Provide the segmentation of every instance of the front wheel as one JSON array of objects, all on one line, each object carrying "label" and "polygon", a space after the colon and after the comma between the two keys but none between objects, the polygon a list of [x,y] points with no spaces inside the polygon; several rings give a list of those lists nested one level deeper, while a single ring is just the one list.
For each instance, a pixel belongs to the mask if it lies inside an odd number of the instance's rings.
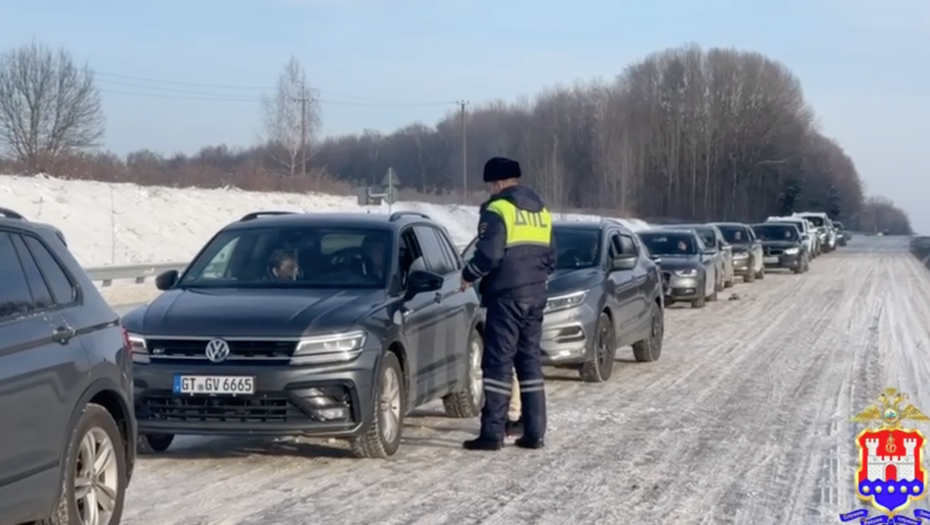
[{"label": "front wheel", "polygon": [[606,313],[601,313],[598,319],[596,332],[597,336],[590,355],[588,355],[580,370],[580,376],[584,382],[597,383],[606,381],[611,377],[616,350],[614,333],[612,321]]},{"label": "front wheel", "polygon": [[702,281],[700,285],[699,297],[691,301],[691,308],[701,308],[705,307],[706,303],[706,281]]},{"label": "front wheel", "polygon": [[127,479],[126,443],[114,419],[104,407],[93,403],[86,406],[71,437],[63,471],[62,494],[54,515],[41,525],[115,525],[120,522],[123,509]]},{"label": "front wheel", "polygon": [[406,413],[406,398],[402,370],[397,356],[390,351],[384,354],[380,377],[376,387],[377,389],[370,413],[371,421],[365,433],[351,440],[351,447],[354,454],[359,457],[384,459],[393,456],[397,451],[400,444],[404,417]]},{"label": "front wheel", "polygon": [[483,347],[483,340],[478,331],[473,329],[468,342],[468,367],[466,385],[461,391],[451,393],[443,397],[444,410],[449,417],[456,418],[471,418],[480,415],[484,400],[482,361]]},{"label": "front wheel", "polygon": [[172,443],[174,438],[174,434],[147,434],[143,435],[139,435],[139,440],[137,449],[140,453],[144,454],[159,453],[164,452],[169,448]]}]

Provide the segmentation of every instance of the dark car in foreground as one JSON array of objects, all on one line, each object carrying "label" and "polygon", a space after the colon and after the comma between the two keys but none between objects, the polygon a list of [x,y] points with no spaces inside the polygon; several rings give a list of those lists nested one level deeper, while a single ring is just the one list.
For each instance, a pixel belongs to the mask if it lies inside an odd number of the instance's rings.
[{"label": "dark car in foreground", "polygon": [[693,230],[683,230],[675,228],[665,228],[638,232],[639,238],[652,259],[660,268],[664,285],[665,304],[670,305],[676,302],[690,302],[691,306],[697,308],[704,307],[706,301],[716,301],[718,296],[717,284],[719,279],[718,272],[717,253],[705,245],[700,235]]},{"label": "dark car in foreground", "polygon": [[763,251],[761,242],[757,239],[752,229],[745,223],[713,223],[722,234],[732,250],[733,270],[734,274],[748,283],[753,282],[757,279],[765,279],[765,267],[763,261]]},{"label": "dark car in foreground", "polygon": [[[541,345],[544,365],[577,369],[584,382],[604,382],[611,376],[616,352],[620,347],[631,346],[637,362],[651,362],[660,359],[664,334],[664,308],[660,276],[635,234],[616,220],[586,222],[566,221],[553,223],[553,235],[557,253],[556,267],[548,283],[549,298],[545,312]],[[474,249],[475,240],[464,251],[464,259],[469,259]]]},{"label": "dark car in foreground", "polygon": [[66,247],[61,231],[49,225],[28,221],[12,210],[0,209],[0,401],[0,524],[9,525],[36,522],[45,525],[117,525],[121,519],[124,498],[134,466],[136,426],[132,410],[132,364],[126,339],[116,316]]},{"label": "dark car in foreground", "polygon": [[798,274],[808,271],[810,267],[810,256],[804,236],[795,224],[772,222],[751,225],[752,229],[763,245],[763,261],[767,269],[786,269]]},{"label": "dark car in foreground", "polygon": [[165,451],[176,434],[273,436],[294,435],[347,438],[357,456],[385,458],[394,454],[399,447],[405,417],[412,408],[440,398],[449,417],[476,417],[483,403],[481,371],[483,317],[475,290],[459,291],[462,262],[445,229],[422,213],[398,212],[392,215],[256,212],[224,228],[211,239],[181,276],[174,270],[158,276],[156,285],[165,292],[152,302],[125,315],[122,322],[130,334],[135,360],[136,409],[144,451]]}]

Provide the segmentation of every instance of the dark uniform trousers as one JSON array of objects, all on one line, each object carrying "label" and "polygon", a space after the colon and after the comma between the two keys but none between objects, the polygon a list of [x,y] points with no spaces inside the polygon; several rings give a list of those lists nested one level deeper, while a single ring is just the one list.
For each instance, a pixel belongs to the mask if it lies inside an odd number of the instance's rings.
[{"label": "dark uniform trousers", "polygon": [[487,319],[485,333],[485,350],[483,354],[483,365],[485,401],[481,416],[482,437],[499,440],[503,438],[512,389],[513,374],[515,370],[519,383],[522,406],[522,418],[525,437],[543,439],[547,423],[546,402],[542,369],[540,343],[542,332],[543,313],[547,302],[546,296],[528,298],[494,298],[487,302]]}]

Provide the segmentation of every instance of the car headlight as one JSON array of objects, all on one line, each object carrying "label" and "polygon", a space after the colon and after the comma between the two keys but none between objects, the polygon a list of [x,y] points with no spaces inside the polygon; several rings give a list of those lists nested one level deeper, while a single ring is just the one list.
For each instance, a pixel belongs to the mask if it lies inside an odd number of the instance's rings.
[{"label": "car headlight", "polygon": [[697,269],[686,269],[682,270],[678,270],[674,272],[676,276],[685,277],[697,277],[698,273]]},{"label": "car headlight", "polygon": [[787,255],[795,255],[799,253],[799,248],[794,247],[792,248],[788,248],[783,252]]},{"label": "car headlight", "polygon": [[745,259],[749,257],[749,253],[747,252],[736,252],[734,253],[733,254],[733,259]]},{"label": "car headlight", "polygon": [[299,341],[290,363],[296,365],[322,364],[352,361],[358,357],[364,348],[367,337],[365,331],[354,331],[327,335],[303,337]]},{"label": "car headlight", "polygon": [[144,337],[140,335],[127,332],[124,331],[125,344],[128,350],[130,350],[133,362],[136,363],[146,364],[150,362],[150,354]]},{"label": "car headlight", "polygon": [[544,312],[545,313],[551,313],[576,307],[582,304],[586,297],[587,291],[583,291],[554,297],[548,299]]}]

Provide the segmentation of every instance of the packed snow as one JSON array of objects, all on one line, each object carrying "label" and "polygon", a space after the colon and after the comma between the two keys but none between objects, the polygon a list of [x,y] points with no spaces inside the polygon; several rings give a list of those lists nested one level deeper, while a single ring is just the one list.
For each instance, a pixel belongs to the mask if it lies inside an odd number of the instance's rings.
[{"label": "packed snow", "polygon": [[[32,220],[50,223],[62,229],[76,258],[86,267],[162,262],[187,262],[221,228],[248,213],[263,210],[322,212],[388,212],[388,205],[360,207],[354,197],[313,194],[247,192],[234,188],[212,189],[141,186],[133,184],[58,179],[49,177],[0,176],[0,207],[11,208]],[[473,238],[477,222],[477,207],[469,206],[402,202],[394,204],[392,211],[408,210],[425,213],[445,226],[458,244],[465,244]],[[558,213],[558,218],[565,220],[591,220],[593,216]],[[646,223],[636,220],[622,220],[631,229],[642,229]]]}]

